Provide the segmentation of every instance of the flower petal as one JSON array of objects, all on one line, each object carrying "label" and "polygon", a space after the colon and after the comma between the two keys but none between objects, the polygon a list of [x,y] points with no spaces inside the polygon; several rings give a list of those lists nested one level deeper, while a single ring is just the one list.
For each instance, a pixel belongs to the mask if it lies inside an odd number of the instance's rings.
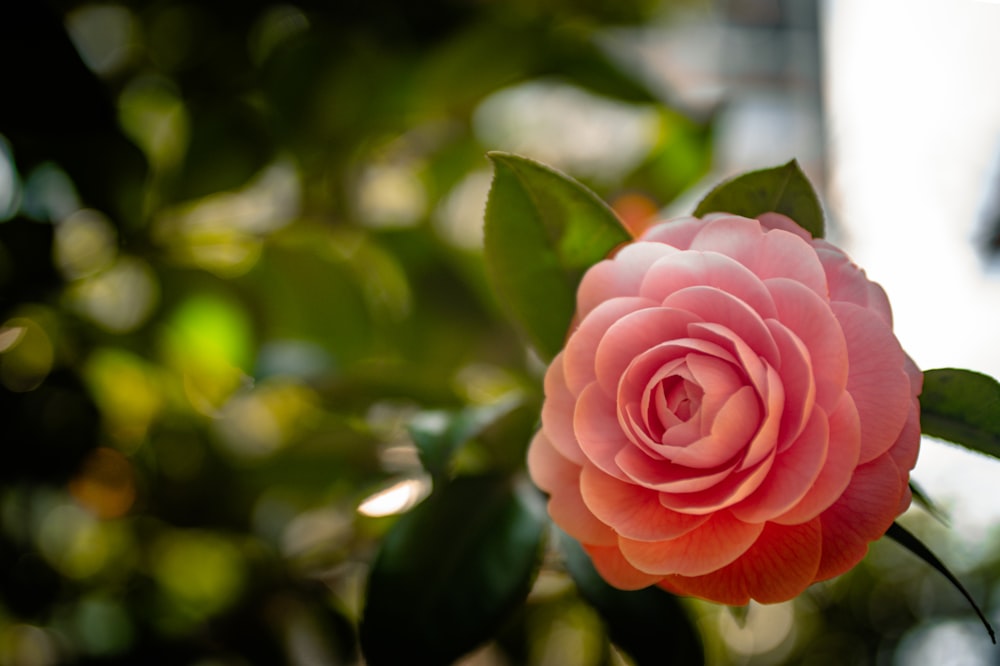
[{"label": "flower petal", "polygon": [[587,316],[583,318],[579,325],[571,334],[562,353],[566,383],[571,393],[578,395],[586,385],[596,380],[595,367],[595,356],[598,345],[611,326],[633,312],[655,306],[652,300],[636,297],[616,297],[598,304]]},{"label": "flower petal", "polygon": [[604,260],[591,267],[584,275],[577,290],[577,315],[581,318],[585,317],[600,303],[617,297],[638,295],[640,284],[649,266],[663,256],[677,252],[675,248],[660,243],[644,242],[635,242],[624,247],[611,259]]},{"label": "flower petal", "polygon": [[528,453],[528,467],[530,475],[537,486],[549,494],[548,511],[554,522],[570,535],[583,542],[592,544],[609,545],[616,543],[616,535],[609,527],[596,518],[583,501],[580,489],[580,480],[581,468],[564,458],[551,444],[542,431],[533,438]]},{"label": "flower petal", "polygon": [[611,526],[619,535],[641,541],[649,541],[675,538],[694,529],[707,521],[710,517],[686,515],[665,508],[659,503],[657,492],[621,481],[604,473],[595,467],[590,465],[584,467],[580,478],[581,493],[589,509],[604,523]]},{"label": "flower petal", "polygon": [[641,236],[639,240],[662,243],[684,250],[689,248],[692,240],[704,225],[704,221],[694,217],[680,217],[655,224],[649,227]]},{"label": "flower petal", "polygon": [[599,384],[595,383],[587,386],[578,398],[574,413],[574,430],[581,449],[588,460],[607,473],[623,480],[629,480],[619,467],[616,458],[620,451],[634,448],[634,444],[630,441],[620,425],[614,400],[605,395]]},{"label": "flower petal", "polygon": [[814,249],[809,242],[795,234],[780,229],[764,230],[759,221],[735,216],[727,216],[708,221],[691,243],[691,249],[721,252],[743,264],[762,280],[779,277],[788,278],[802,284],[824,298],[827,293],[826,275]]},{"label": "flower petal", "polygon": [[838,501],[820,515],[823,533],[823,553],[816,579],[823,580],[842,574],[857,564],[867,553],[869,543],[883,536],[897,515],[900,500],[906,489],[906,484],[891,457],[887,454],[857,468],[847,489]]},{"label": "flower petal", "polygon": [[615,587],[624,590],[638,590],[649,586],[659,581],[661,576],[644,572],[636,568],[625,559],[617,546],[597,546],[583,543],[582,546],[591,558],[595,568],[604,580]]},{"label": "flower petal", "polygon": [[546,397],[541,410],[542,426],[552,444],[564,456],[578,465],[582,465],[586,458],[580,448],[574,430],[573,416],[576,400],[567,387],[563,372],[563,356],[560,351],[549,365],[544,378],[544,389]]},{"label": "flower petal", "polygon": [[664,307],[675,308],[691,312],[703,320],[731,330],[745,342],[758,355],[774,366],[779,362],[778,350],[769,330],[760,315],[739,299],[715,287],[701,286],[694,286],[676,292],[667,297],[663,303]]},{"label": "flower petal", "polygon": [[806,494],[819,475],[826,460],[829,441],[829,427],[826,414],[817,408],[812,413],[805,429],[793,445],[783,452],[778,453],[768,476],[749,497],[731,508],[733,515],[746,522],[765,522],[785,512],[797,504]]},{"label": "flower petal", "polygon": [[[619,382],[626,369],[640,355],[663,343],[683,340],[688,337],[688,325],[699,320],[694,314],[680,310],[658,307],[638,310],[622,318],[610,326],[600,342],[596,351],[594,362],[597,379],[608,395],[615,395],[618,389]],[[722,350],[718,349],[719,354],[727,355]]]},{"label": "flower petal", "polygon": [[712,515],[710,519],[697,528],[675,539],[652,542],[639,541],[620,537],[619,542],[622,553],[627,561],[639,570],[652,574],[667,575],[674,574],[694,576],[710,573],[734,561],[746,551],[763,531],[763,524],[750,524],[737,520],[727,510]]},{"label": "flower petal", "polygon": [[805,426],[815,403],[816,386],[808,349],[800,339],[777,320],[770,319],[766,322],[779,349],[781,359],[778,371],[784,391],[785,397],[779,433],[779,450],[783,450],[787,445],[791,444]]},{"label": "flower petal", "polygon": [[850,303],[834,303],[832,307],[844,331],[849,353],[850,373],[847,387],[855,401],[861,420],[862,446],[860,460],[863,464],[885,453],[898,438],[910,412],[912,396],[910,379],[903,367],[904,353],[892,332],[877,314]]},{"label": "flower petal", "polygon": [[785,526],[768,523],[754,544],[737,560],[718,570],[698,577],[668,576],[662,582],[676,593],[698,597],[719,603],[737,606],[746,604],[752,599],[762,603],[777,603],[794,598],[814,582],[821,558],[822,533],[819,518],[800,525]]},{"label": "flower petal", "polygon": [[828,412],[833,410],[846,386],[850,368],[847,342],[843,331],[829,304],[823,299],[801,284],[784,278],[777,278],[766,281],[778,310],[778,321],[801,341],[807,347],[816,386],[816,401]]},{"label": "flower petal", "polygon": [[658,260],[650,266],[640,286],[639,295],[661,303],[673,293],[692,286],[708,286],[717,288],[740,299],[763,317],[774,317],[774,305],[766,288],[758,277],[737,261],[721,253],[706,251],[701,252],[687,251],[668,255]]},{"label": "flower petal", "polygon": [[772,518],[774,522],[784,524],[798,524],[812,519],[831,506],[843,493],[849,484],[857,464],[861,446],[860,423],[853,401],[848,394],[844,394],[838,408],[828,417],[829,427],[829,444],[826,461],[822,470],[805,495],[795,506],[779,516]]}]

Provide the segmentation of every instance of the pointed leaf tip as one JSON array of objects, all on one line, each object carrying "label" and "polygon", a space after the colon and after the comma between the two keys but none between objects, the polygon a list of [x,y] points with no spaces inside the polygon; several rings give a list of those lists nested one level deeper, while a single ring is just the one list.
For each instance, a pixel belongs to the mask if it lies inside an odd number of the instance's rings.
[{"label": "pointed leaf tip", "polygon": [[795,159],[784,165],[748,172],[718,185],[707,194],[698,205],[694,213],[698,217],[715,212],[726,213],[753,218],[768,212],[776,212],[787,216],[817,239],[824,236],[824,217],[821,204],[815,190]]}]

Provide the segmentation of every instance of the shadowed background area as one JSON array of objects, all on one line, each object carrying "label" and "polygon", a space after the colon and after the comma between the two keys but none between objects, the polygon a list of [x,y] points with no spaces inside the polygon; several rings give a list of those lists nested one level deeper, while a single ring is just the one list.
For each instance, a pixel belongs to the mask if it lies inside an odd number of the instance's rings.
[{"label": "shadowed background area", "polygon": [[[482,214],[491,175],[487,150],[519,152],[575,175],[610,202],[633,229],[664,208],[687,213],[707,184],[740,171],[797,158],[821,189],[830,174],[819,48],[823,12],[814,2],[617,0],[190,2],[167,0],[99,3],[49,0],[0,8],[0,446],[0,664],[361,664],[357,637],[369,566],[397,517],[428,496],[435,482],[419,438],[460,424],[465,430],[447,474],[517,476],[537,420],[542,368],[509,325],[486,285],[482,263]],[[928,636],[975,651],[985,640],[963,601],[925,567],[893,545],[879,543],[858,571],[785,604],[732,610],[685,601],[712,664],[918,664]],[[670,630],[628,639],[646,648],[630,655],[572,584],[561,562],[546,564],[528,595],[465,664],[622,664],[671,649]],[[996,583],[996,533],[984,529],[974,551],[915,509],[906,524],[933,541],[989,612]],[[850,191],[834,177],[833,192],[849,211]]]}]

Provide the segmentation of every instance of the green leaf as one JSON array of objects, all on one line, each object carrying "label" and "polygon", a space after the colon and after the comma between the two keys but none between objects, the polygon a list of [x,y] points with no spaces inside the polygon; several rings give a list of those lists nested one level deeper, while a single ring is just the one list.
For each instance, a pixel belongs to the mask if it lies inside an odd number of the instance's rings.
[{"label": "green leaf", "polygon": [[946,368],[925,371],[923,389],[920,399],[922,433],[959,444],[974,451],[1000,458],[1000,382],[986,375],[964,369]]},{"label": "green leaf", "polygon": [[635,591],[624,591],[613,587],[603,580],[578,542],[561,533],[560,543],[566,556],[566,566],[582,597],[595,608],[606,624],[610,639],[633,658],[639,666],[647,664],[669,664],[677,666],[701,666],[706,662],[700,634],[678,598],[655,586]]},{"label": "green leaf", "polygon": [[824,217],[820,202],[811,184],[794,159],[782,166],[754,171],[738,176],[715,187],[698,205],[694,214],[699,217],[714,212],[728,213],[753,218],[768,212],[775,212],[787,215],[815,238],[822,238],[824,234]]},{"label": "green leaf", "polygon": [[591,191],[566,175],[531,160],[507,153],[491,152],[495,173],[486,209],[485,222],[485,253],[489,278],[495,292],[508,309],[516,322],[545,361],[551,360],[562,348],[575,310],[576,289],[585,271],[630,237],[613,211]]},{"label": "green leaf", "polygon": [[453,456],[463,444],[476,437],[484,430],[509,413],[522,402],[521,398],[516,396],[489,405],[477,406],[469,406],[457,411],[438,410],[421,412],[408,424],[408,431],[416,446],[423,466],[436,480],[445,478],[448,472],[448,467]]},{"label": "green leaf", "polygon": [[436,489],[428,499],[400,519],[389,532],[374,563],[367,585],[367,599],[359,633],[365,658],[370,665],[413,663],[417,656],[421,664],[447,664],[489,639],[512,611],[525,599],[540,561],[541,545],[547,521],[542,496],[525,480],[494,477],[462,477]]},{"label": "green leaf", "polygon": [[995,632],[992,626],[970,594],[961,583],[934,554],[931,550],[914,535],[900,525],[894,522],[885,534],[943,575],[965,598],[971,606],[985,627],[993,643],[997,643]]}]

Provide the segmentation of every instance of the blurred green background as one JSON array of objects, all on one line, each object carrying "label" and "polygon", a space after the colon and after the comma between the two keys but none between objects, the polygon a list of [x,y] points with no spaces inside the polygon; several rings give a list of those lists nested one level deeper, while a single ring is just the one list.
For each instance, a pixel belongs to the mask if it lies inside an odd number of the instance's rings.
[{"label": "blurred green background", "polygon": [[[447,464],[447,474],[518,476],[539,409],[542,365],[526,351],[487,288],[481,257],[482,211],[490,179],[486,150],[510,150],[555,164],[592,186],[634,227],[702,181],[721,157],[715,145],[726,100],[679,96],[625,56],[621,47],[698,11],[736,27],[799,28],[802,11],[764,2],[402,0],[96,3],[53,0],[0,8],[0,443],[0,664],[356,664],[361,660],[357,637],[368,569],[394,517],[423,499],[432,489],[407,424],[431,430],[458,413],[484,420]],[[980,630],[956,594],[893,544],[881,544],[857,572],[784,605],[731,610],[689,602],[711,663],[884,664],[920,651],[930,635],[981,643]],[[633,658],[611,646],[601,617],[581,599],[559,562],[548,559],[531,592],[466,664],[622,664]],[[990,543],[975,557],[943,549],[987,608],[991,607]],[[910,528],[944,542],[947,532],[918,515]],[[670,631],[647,637],[670,664]]]}]

